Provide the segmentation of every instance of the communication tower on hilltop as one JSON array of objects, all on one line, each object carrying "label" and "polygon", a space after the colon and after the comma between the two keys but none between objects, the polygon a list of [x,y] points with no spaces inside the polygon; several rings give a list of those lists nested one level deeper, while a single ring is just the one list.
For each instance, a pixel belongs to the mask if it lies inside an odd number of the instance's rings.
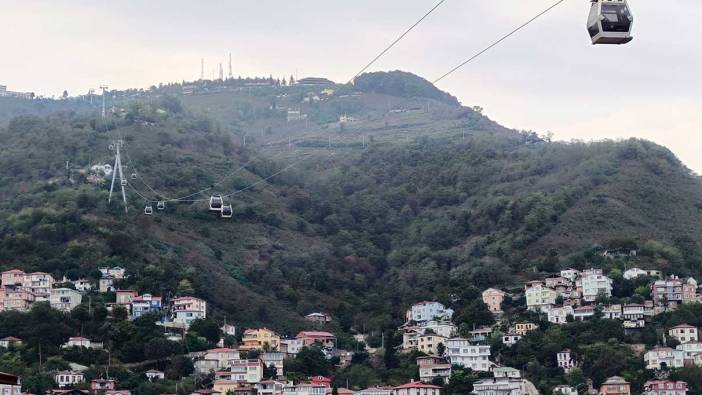
[{"label": "communication tower on hilltop", "polygon": [[201,58],[201,71],[200,80],[204,80],[205,79],[204,62],[204,58]]},{"label": "communication tower on hilltop", "polygon": [[228,73],[229,80],[233,78],[232,65],[232,60],[231,53],[229,53]]}]

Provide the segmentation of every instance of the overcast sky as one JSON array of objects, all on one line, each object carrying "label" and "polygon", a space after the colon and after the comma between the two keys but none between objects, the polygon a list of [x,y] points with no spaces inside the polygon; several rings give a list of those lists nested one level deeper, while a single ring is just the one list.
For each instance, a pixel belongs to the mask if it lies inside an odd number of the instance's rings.
[{"label": "overcast sky", "polygon": [[[437,0],[294,0],[221,1],[139,0],[100,2],[90,0],[0,0],[0,84],[6,84],[10,90],[31,91],[46,95],[58,95],[66,88],[72,96],[107,83],[112,88],[147,87],[155,83],[198,79],[200,72],[200,58],[204,58],[208,78],[222,62],[226,72],[228,52],[232,52],[234,75],[325,76],[339,82],[345,82],[396,36],[433,6]],[[692,170],[702,173],[702,69],[702,0],[629,0],[635,19],[633,42],[625,46],[591,46],[584,26],[589,8],[588,0],[567,0],[550,13],[470,65],[439,83],[439,87],[457,96],[464,105],[481,105],[488,116],[509,127],[554,133],[557,139],[615,139],[633,136],[649,139],[671,148]],[[555,1],[550,0],[449,0],[371,69],[376,70],[402,69],[432,80]]]}]

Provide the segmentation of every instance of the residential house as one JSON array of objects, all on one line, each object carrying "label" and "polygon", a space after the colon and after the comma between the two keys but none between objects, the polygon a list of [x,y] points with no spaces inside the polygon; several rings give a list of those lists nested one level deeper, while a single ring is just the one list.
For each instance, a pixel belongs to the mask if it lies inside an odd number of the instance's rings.
[{"label": "residential house", "polygon": [[28,289],[21,287],[5,287],[4,292],[0,292],[3,296],[3,307],[4,311],[16,311],[25,312],[30,309],[35,300],[35,295]]},{"label": "residential house", "polygon": [[315,312],[305,315],[305,319],[312,322],[321,323],[328,323],[332,321],[332,319],[330,315],[325,313],[319,312]]},{"label": "residential house", "polygon": [[22,340],[16,337],[8,336],[10,337],[5,337],[1,339],[0,340],[0,347],[3,348],[7,349],[11,347],[15,347],[23,345],[22,344]]},{"label": "residential house", "polygon": [[446,345],[445,355],[450,363],[454,364],[477,371],[488,372],[493,365],[489,359],[491,355],[490,346],[476,345],[472,345],[467,339],[461,338],[452,338],[446,340],[445,347]]},{"label": "residential house", "polygon": [[240,353],[238,349],[226,348],[214,348],[206,351],[204,355],[204,360],[217,361],[217,369],[223,369],[229,367],[231,360],[236,360],[240,359]]},{"label": "residential house", "polygon": [[[240,348],[242,351],[255,350],[269,350],[273,351],[279,349],[281,339],[276,333],[269,329],[265,328],[260,328],[256,329],[246,329],[243,334],[242,341]],[[296,338],[302,341],[302,345],[310,345],[304,343],[304,339],[298,334]]]},{"label": "residential house", "polygon": [[[320,344],[323,348],[332,350],[336,348],[336,336],[331,333],[322,331],[301,331],[296,335],[296,339],[302,340],[304,346],[310,346],[316,344]],[[276,350],[279,343],[279,338],[276,344]]]},{"label": "residential house", "polygon": [[199,390],[195,390],[189,395],[223,395],[222,393],[213,389],[197,389]]},{"label": "residential house", "polygon": [[685,304],[694,303],[698,301],[697,298],[698,282],[693,278],[688,278],[684,284],[683,282],[682,291],[683,292],[682,299],[682,303]]},{"label": "residential house", "polygon": [[79,306],[82,301],[82,294],[74,289],[66,288],[54,288],[50,290],[50,306],[57,310],[68,312]]},{"label": "residential house", "polygon": [[602,316],[604,319],[621,320],[623,316],[623,309],[621,304],[613,304],[611,305],[607,305],[602,307]]},{"label": "residential house", "polygon": [[521,323],[516,323],[512,331],[513,332],[523,336],[527,334],[529,332],[535,330],[539,328],[538,324],[530,322],[519,322]]},{"label": "residential house", "polygon": [[77,290],[81,292],[87,292],[91,290],[93,286],[91,282],[87,279],[79,279],[74,281],[70,281],[74,286],[76,290]]},{"label": "residential house", "polygon": [[679,342],[683,344],[689,342],[695,342],[699,341],[698,334],[698,330],[696,327],[686,324],[682,324],[673,327],[669,329],[668,334]]},{"label": "residential house", "polygon": [[133,299],[138,297],[138,292],[134,290],[115,290],[116,300],[116,304],[121,305],[131,305]]},{"label": "residential house", "polygon": [[439,345],[447,346],[446,345],[447,338],[445,337],[434,334],[427,333],[423,335],[417,337],[417,350],[425,353],[431,355],[439,355]]},{"label": "residential house", "polygon": [[500,290],[494,288],[490,288],[482,292],[482,299],[484,303],[488,306],[488,308],[492,313],[497,314],[502,313],[502,303],[506,294],[506,293]]},{"label": "residential house", "polygon": [[205,319],[206,317],[207,304],[204,300],[190,296],[180,297],[173,300],[171,314],[172,312],[172,319],[176,324],[187,327],[194,321],[198,319]]},{"label": "residential house", "polygon": [[232,336],[236,336],[236,326],[229,324],[224,324],[220,329],[224,335]]},{"label": "residential house", "polygon": [[265,366],[269,368],[272,366],[275,367],[277,376],[278,378],[282,378],[285,376],[284,369],[284,364],[285,352],[265,352],[261,354],[261,359]]},{"label": "residential house", "polygon": [[233,380],[215,380],[213,383],[213,390],[219,393],[223,394],[227,394],[234,393],[236,389],[240,387],[240,382]]},{"label": "residential house", "polygon": [[496,367],[492,369],[493,377],[496,378],[521,378],[521,372],[515,368],[509,367]]},{"label": "residential house", "polygon": [[684,367],[684,352],[679,350],[666,347],[657,347],[645,353],[644,358],[647,369],[656,370],[671,368],[680,368]]},{"label": "residential house", "polygon": [[676,276],[672,276],[664,280],[658,280],[653,283],[652,288],[653,300],[657,306],[662,306],[672,308],[683,303],[683,282]]},{"label": "residential house", "polygon": [[165,379],[165,374],[164,372],[159,370],[151,369],[152,370],[148,370],[144,373],[148,380],[151,381],[161,380]]},{"label": "residential house", "polygon": [[556,302],[558,296],[555,290],[548,288],[541,284],[538,284],[527,288],[525,292],[526,298],[527,308],[531,311],[547,312]]},{"label": "residential house", "polygon": [[563,306],[561,307],[555,307],[551,308],[548,312],[548,321],[552,323],[561,325],[568,322],[568,317],[574,317],[574,309],[570,306]]},{"label": "residential house", "polygon": [[568,269],[564,270],[561,270],[560,275],[561,277],[565,278],[574,283],[580,277],[581,273],[579,270],[573,269]]},{"label": "residential house", "polygon": [[52,276],[47,273],[41,272],[34,272],[34,273],[25,274],[22,286],[23,288],[32,292],[37,302],[42,301],[50,301],[51,290],[55,281]]},{"label": "residential house", "polygon": [[108,276],[110,276],[116,279],[124,279],[126,275],[126,271],[124,268],[117,266],[111,268],[107,267],[102,267],[98,268],[98,269],[103,277]]},{"label": "residential house", "polygon": [[148,313],[155,312],[160,312],[162,308],[162,301],[161,297],[157,297],[147,293],[143,295],[138,297],[134,297],[131,302],[131,309],[132,319],[136,319]]},{"label": "residential house", "polygon": [[5,271],[0,274],[1,279],[0,284],[2,287],[15,286],[22,286],[26,275],[26,273],[18,269],[13,269],[11,270]]},{"label": "residential house", "polygon": [[595,315],[595,308],[592,306],[583,306],[573,309],[573,318],[576,320],[580,320],[580,321],[591,318]]},{"label": "residential house", "polygon": [[251,384],[260,382],[263,377],[263,368],[264,370],[263,362],[259,359],[236,359],[230,361],[232,379],[239,382]]},{"label": "residential house", "polygon": [[22,393],[21,388],[22,386],[20,377],[18,376],[6,373],[0,373],[0,394],[5,395],[19,395]]},{"label": "residential house", "polygon": [[635,279],[639,277],[650,276],[660,276],[660,272],[653,270],[644,270],[637,267],[626,270],[623,274],[623,278],[627,280],[631,280]]},{"label": "residential house", "polygon": [[598,297],[602,296],[607,298],[611,297],[612,285],[612,280],[608,277],[603,275],[602,269],[591,269],[583,272],[580,278],[576,283],[581,290],[583,301],[591,303],[596,301]]},{"label": "residential house", "polygon": [[451,309],[438,302],[424,301],[415,304],[406,312],[406,320],[409,321],[419,322],[435,320],[444,321],[450,321],[453,315],[454,311]]},{"label": "residential house", "polygon": [[602,255],[607,258],[611,259],[633,257],[637,256],[637,250],[633,249],[623,248],[616,248],[614,249],[608,249],[604,251]]},{"label": "residential house", "polygon": [[419,367],[419,376],[421,381],[427,383],[435,382],[433,381],[438,378],[443,380],[444,384],[448,384],[451,374],[451,364],[444,359],[439,357],[429,356],[419,357],[415,361]]},{"label": "residential house", "polygon": [[114,277],[110,276],[104,276],[99,279],[98,286],[98,288],[100,293],[114,292],[116,290],[115,288],[114,281]]},{"label": "residential house", "polygon": [[577,388],[566,385],[559,385],[553,388],[553,395],[578,395],[578,393]]},{"label": "residential house", "polygon": [[575,367],[575,362],[572,351],[569,349],[565,349],[557,353],[557,363],[559,367],[563,369],[565,373],[569,373],[571,369]]},{"label": "residential house", "polygon": [[614,376],[607,379],[601,386],[599,391],[599,395],[631,395],[631,388],[630,383],[621,377],[617,376]]},{"label": "residential house", "polygon": [[301,339],[281,339],[280,342],[279,350],[289,355],[295,355],[299,353],[303,346],[303,343]]},{"label": "residential house", "polygon": [[92,392],[109,390],[113,390],[116,388],[115,383],[115,381],[110,379],[92,379],[90,383],[90,388]]},{"label": "residential house", "polygon": [[331,387],[328,383],[312,382],[302,382],[304,383],[292,384],[293,383],[284,385],[283,390],[283,395],[325,395],[327,390]]},{"label": "residential house", "polygon": [[521,378],[521,374],[516,369],[510,368],[497,368],[493,370],[493,379],[483,379],[474,383],[474,388],[473,393],[477,395],[540,395],[535,386],[529,381]]},{"label": "residential house", "polygon": [[644,385],[644,395],[686,395],[688,390],[688,386],[687,382],[683,381],[661,380],[649,380]]},{"label": "residential house", "polygon": [[54,374],[54,380],[59,388],[63,388],[77,385],[84,382],[84,376],[82,372],[72,371],[60,371]]},{"label": "residential house", "polygon": [[677,345],[675,349],[683,352],[683,357],[685,361],[694,361],[696,355],[702,354],[702,342],[696,341],[690,341],[685,343]]},{"label": "residential house", "polygon": [[66,343],[62,345],[62,348],[70,348],[77,347],[93,349],[102,349],[102,342],[94,342],[84,337],[70,337]]},{"label": "residential house", "polygon": [[393,388],[393,395],[442,395],[443,387],[438,386],[424,383],[420,382],[411,381],[411,382]]},{"label": "residential house", "polygon": [[257,392],[257,395],[283,395],[283,390],[285,383],[281,381],[271,380],[264,380],[260,382],[253,385]]},{"label": "residential house", "polygon": [[128,390],[124,389],[120,389],[120,390],[115,389],[113,390],[108,390],[104,392],[104,395],[131,395],[131,392]]},{"label": "residential house", "polygon": [[375,387],[370,387],[356,392],[354,395],[393,395],[393,387],[389,386],[377,386]]},{"label": "residential house", "polygon": [[502,336],[502,343],[509,347],[510,347],[515,344],[522,339],[523,335],[513,332],[508,332],[508,333]]}]

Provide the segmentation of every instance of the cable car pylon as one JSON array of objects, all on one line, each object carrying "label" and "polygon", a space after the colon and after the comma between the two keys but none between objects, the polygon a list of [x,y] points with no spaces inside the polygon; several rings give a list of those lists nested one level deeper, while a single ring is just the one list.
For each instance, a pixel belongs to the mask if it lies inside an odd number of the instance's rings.
[{"label": "cable car pylon", "polygon": [[113,168],[112,175],[110,190],[108,198],[108,205],[110,204],[118,172],[119,173],[119,177],[121,192],[123,200],[125,212],[126,214],[128,212],[128,208],[126,196],[125,187],[127,184],[127,180],[124,176],[122,168],[120,149],[120,147],[124,144],[123,140],[117,140],[110,145],[110,149],[114,149],[115,153],[115,164]]}]

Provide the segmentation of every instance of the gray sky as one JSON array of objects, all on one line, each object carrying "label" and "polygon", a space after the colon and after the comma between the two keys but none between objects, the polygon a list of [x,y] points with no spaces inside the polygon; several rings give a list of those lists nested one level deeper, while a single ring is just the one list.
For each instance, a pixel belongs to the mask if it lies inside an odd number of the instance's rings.
[{"label": "gray sky", "polygon": [[[435,4],[437,0],[365,0],[341,1],[319,0],[197,1],[167,0],[129,0],[105,2],[82,0],[2,0],[0,19],[0,83],[8,85],[8,89],[58,95],[66,88],[72,96],[107,83],[112,88],[146,87],[154,83],[197,79],[200,72],[200,58],[205,58],[208,77],[222,62],[226,70],[227,54],[232,52],[234,75],[325,76],[344,83],[388,43]],[[439,83],[439,87],[457,96],[466,105],[483,105],[486,114],[506,126],[543,132],[552,131],[559,140],[615,139],[633,136],[649,139],[671,148],[692,170],[702,173],[702,138],[698,137],[702,124],[702,0],[629,0],[635,18],[634,41],[626,46],[592,47],[584,27],[589,5],[588,0],[567,0],[555,10],[465,68]],[[376,70],[401,69],[433,79],[549,5],[555,0],[449,0],[371,69]]]}]

